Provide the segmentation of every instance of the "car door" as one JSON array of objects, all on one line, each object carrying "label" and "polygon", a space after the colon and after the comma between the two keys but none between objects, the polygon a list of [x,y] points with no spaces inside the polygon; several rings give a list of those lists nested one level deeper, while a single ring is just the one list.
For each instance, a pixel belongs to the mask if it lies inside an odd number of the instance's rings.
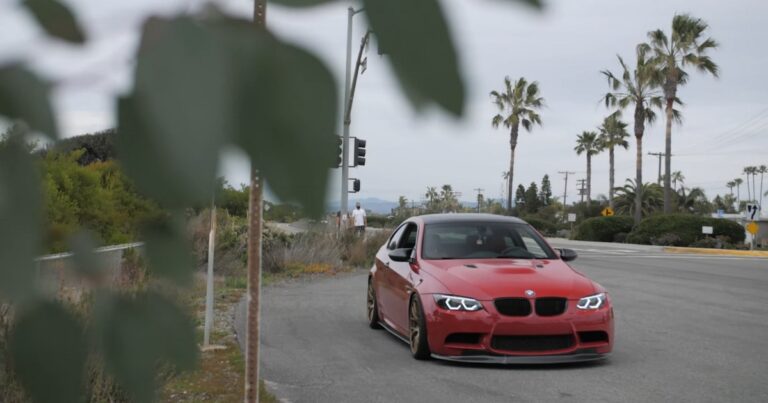
[{"label": "car door", "polygon": [[395,230],[385,246],[378,251],[375,259],[376,271],[375,291],[379,305],[378,309],[380,318],[385,324],[394,329],[397,328],[391,317],[393,310],[392,306],[396,305],[394,287],[396,275],[391,267],[392,262],[389,254],[392,250],[396,249],[400,239],[407,226],[403,224]]},{"label": "car door", "polygon": [[[391,319],[394,324],[396,329],[404,334],[408,333],[408,304],[415,280],[415,274],[411,267],[411,262],[402,262],[390,261],[388,268],[390,275],[392,298],[390,305],[391,310],[389,314]],[[415,250],[416,244],[418,237],[418,225],[415,223],[408,223],[397,242],[396,248],[407,248]]]}]

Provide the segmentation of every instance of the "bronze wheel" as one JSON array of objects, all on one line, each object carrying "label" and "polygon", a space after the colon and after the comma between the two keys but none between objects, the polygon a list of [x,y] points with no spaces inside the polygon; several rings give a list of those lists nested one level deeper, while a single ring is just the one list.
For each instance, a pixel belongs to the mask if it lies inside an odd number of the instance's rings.
[{"label": "bronze wheel", "polygon": [[375,291],[373,287],[372,280],[369,280],[368,284],[367,297],[367,316],[369,327],[375,329],[379,329],[380,327],[379,321],[378,308],[376,300]]},{"label": "bronze wheel", "polygon": [[409,339],[411,352],[414,358],[419,359],[427,359],[430,355],[427,338],[423,312],[418,295],[413,295],[409,309]]}]

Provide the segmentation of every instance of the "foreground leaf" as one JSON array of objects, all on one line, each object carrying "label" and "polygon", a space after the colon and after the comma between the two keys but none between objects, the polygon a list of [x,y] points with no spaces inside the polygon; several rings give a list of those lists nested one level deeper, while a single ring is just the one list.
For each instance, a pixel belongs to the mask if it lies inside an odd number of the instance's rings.
[{"label": "foreground leaf", "polygon": [[212,26],[220,36],[220,42],[229,49],[231,76],[237,78],[234,117],[237,126],[235,142],[244,149],[276,195],[285,201],[298,201],[310,215],[322,214],[329,168],[335,159],[334,152],[338,113],[338,99],[335,82],[330,72],[320,60],[303,49],[283,43],[247,22],[229,20]]},{"label": "foreground leaf", "polygon": [[119,102],[118,111],[119,131],[117,140],[121,161],[140,189],[167,206],[184,207],[192,203],[210,200],[213,193],[218,165],[219,150],[231,131],[231,79],[227,75],[226,58],[210,33],[193,20],[185,17],[171,20],[152,19],[145,24],[137,62],[134,94]]},{"label": "foreground leaf", "polygon": [[32,129],[41,132],[52,139],[56,139],[58,135],[53,111],[49,99],[49,86],[34,74],[17,64],[0,67],[0,114],[10,119],[18,119],[23,121]]},{"label": "foreground leaf", "polygon": [[197,359],[197,348],[194,337],[194,329],[190,320],[174,303],[159,295],[152,293],[143,293],[133,297],[117,297],[112,300],[100,319],[100,332],[104,355],[108,367],[119,384],[133,397],[132,401],[143,402],[154,401],[157,386],[158,370],[162,364],[168,364],[177,370],[185,370],[193,368]]},{"label": "foreground leaf", "polygon": [[338,0],[270,0],[270,3],[275,3],[287,6],[296,7],[309,7],[332,2],[336,2]]},{"label": "foreground leaf", "polygon": [[363,0],[367,18],[379,42],[381,49],[385,50],[402,87],[413,105],[417,108],[423,107],[426,102],[434,102],[449,112],[458,116],[463,113],[465,101],[465,90],[459,70],[456,52],[443,13],[437,0]]},{"label": "foreground leaf", "polygon": [[149,272],[160,277],[172,280],[182,285],[188,285],[191,281],[191,276],[195,266],[195,261],[191,253],[192,247],[186,235],[183,219],[177,218],[149,224],[142,233],[142,237],[145,241]]},{"label": "foreground leaf", "polygon": [[35,270],[34,259],[38,254],[41,237],[41,213],[42,207],[37,166],[22,137],[14,135],[0,145],[0,257],[0,298],[5,297],[18,301],[32,297]]},{"label": "foreground leaf", "polygon": [[33,16],[48,35],[73,43],[80,44],[84,43],[86,39],[84,33],[77,22],[74,15],[67,6],[57,0],[24,0],[24,4]]},{"label": "foreground leaf", "polygon": [[10,347],[13,359],[14,369],[27,393],[36,402],[75,402],[84,401],[84,380],[87,349],[83,326],[76,317],[57,302],[41,302],[30,308],[21,312],[15,324],[10,341]]}]

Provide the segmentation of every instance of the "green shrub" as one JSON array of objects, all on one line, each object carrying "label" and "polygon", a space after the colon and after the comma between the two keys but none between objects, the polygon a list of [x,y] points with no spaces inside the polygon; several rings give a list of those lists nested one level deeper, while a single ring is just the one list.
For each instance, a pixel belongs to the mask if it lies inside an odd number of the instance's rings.
[{"label": "green shrub", "polygon": [[714,236],[720,237],[726,242],[736,244],[743,243],[745,238],[744,228],[739,224],[730,220],[682,214],[652,216],[643,220],[637,228],[629,234],[627,241],[631,243],[662,245],[688,246],[705,237],[702,233],[702,226],[713,226]]},{"label": "green shrub", "polygon": [[[621,242],[626,238],[626,234],[631,231],[634,223],[633,218],[626,216],[614,216],[610,217],[595,217],[586,219],[576,227],[573,238],[577,240],[605,242]],[[623,233],[623,239],[618,235]]]},{"label": "green shrub", "polygon": [[546,236],[554,236],[558,229],[556,224],[546,220],[539,218],[531,216],[527,216],[522,219],[528,223],[541,233]]}]

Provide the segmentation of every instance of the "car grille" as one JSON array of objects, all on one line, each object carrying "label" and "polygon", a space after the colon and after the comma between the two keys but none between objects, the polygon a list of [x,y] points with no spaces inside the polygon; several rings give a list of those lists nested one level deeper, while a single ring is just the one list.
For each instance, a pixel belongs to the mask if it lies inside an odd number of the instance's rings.
[{"label": "car grille", "polygon": [[524,298],[501,298],[494,301],[496,308],[500,314],[508,316],[527,316],[532,312],[530,301]]},{"label": "car grille", "polygon": [[525,335],[523,336],[518,335],[514,336],[493,336],[491,342],[491,348],[498,350],[530,352],[560,350],[569,348],[573,346],[574,342],[572,335],[545,335],[541,336],[531,335]]},{"label": "car grille", "polygon": [[603,343],[608,342],[608,334],[603,331],[586,331],[580,332],[578,334],[581,343]]},{"label": "car grille", "polygon": [[565,312],[566,306],[566,298],[549,297],[545,297],[536,299],[535,304],[535,308],[537,315],[542,316],[554,316],[559,315]]}]

